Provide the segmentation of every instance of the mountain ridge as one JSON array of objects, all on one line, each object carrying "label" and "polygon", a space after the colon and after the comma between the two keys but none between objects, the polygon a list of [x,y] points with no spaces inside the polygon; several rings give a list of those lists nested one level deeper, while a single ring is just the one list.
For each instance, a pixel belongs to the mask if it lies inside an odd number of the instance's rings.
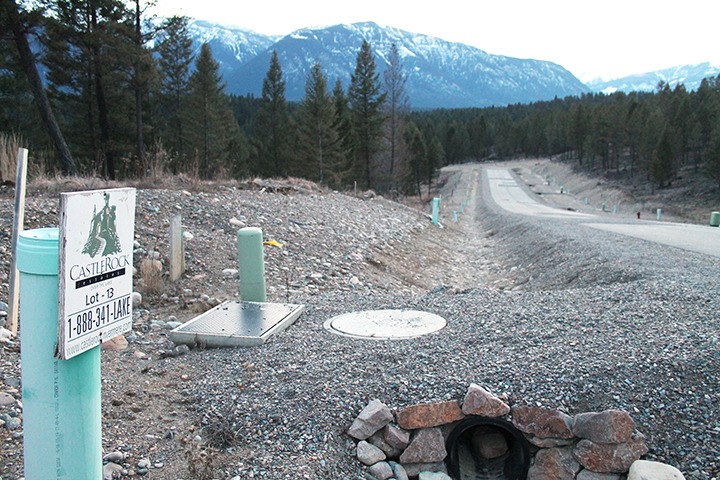
[{"label": "mountain ridge", "polygon": [[[377,70],[381,75],[387,65],[385,58],[392,42],[398,46],[407,76],[407,92],[413,108],[442,108],[501,106],[516,103],[523,103],[588,93],[589,89],[568,71],[555,63],[530,59],[522,59],[490,54],[478,48],[392,27],[383,27],[374,22],[362,22],[300,29],[276,39],[243,29],[236,29],[238,36],[232,41],[227,36],[233,29],[196,20],[192,22],[191,35],[196,44],[211,38],[210,46],[219,63],[229,93],[260,95],[272,51],[276,49],[283,70],[288,100],[297,101],[303,97],[305,82],[313,63],[319,61],[331,86],[338,78],[346,88],[355,67],[356,56],[364,39],[370,43],[376,56]],[[207,34],[206,29],[223,29],[224,36]],[[248,36],[247,31],[259,36]],[[250,45],[255,40],[259,45]]]},{"label": "mountain ridge", "polygon": [[260,96],[272,51],[277,50],[286,83],[286,98],[292,102],[303,99],[306,79],[313,64],[319,60],[331,89],[338,78],[346,89],[355,67],[356,55],[364,39],[371,44],[381,78],[387,64],[386,56],[392,43],[397,44],[407,79],[406,90],[413,108],[456,108],[502,106],[519,103],[527,103],[592,93],[606,93],[640,91],[654,91],[661,80],[673,87],[682,82],[688,90],[696,89],[704,77],[720,75],[720,67],[706,62],[693,65],[684,65],[607,80],[594,80],[584,83],[562,66],[553,62],[491,54],[479,48],[368,21],[302,28],[285,35],[264,35],[242,27],[223,25],[193,18],[189,25],[189,32],[197,51],[204,42],[209,43],[226,84],[226,91],[231,94]]}]

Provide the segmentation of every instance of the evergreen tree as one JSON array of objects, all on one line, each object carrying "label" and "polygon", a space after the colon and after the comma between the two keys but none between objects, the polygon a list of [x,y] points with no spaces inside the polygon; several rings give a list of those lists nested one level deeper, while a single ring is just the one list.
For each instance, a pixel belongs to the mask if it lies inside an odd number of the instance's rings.
[{"label": "evergreen tree", "polygon": [[706,171],[709,176],[717,182],[718,188],[720,188],[720,123],[719,121],[711,132],[708,147],[707,156],[708,160],[705,166]]},{"label": "evergreen tree", "polygon": [[188,109],[184,121],[187,126],[186,132],[187,144],[195,159],[200,178],[212,179],[232,168],[231,155],[231,146],[237,141],[240,131],[232,113],[229,102],[224,93],[224,87],[218,64],[213,57],[209,44],[205,43],[201,47],[195,66],[195,70],[189,80]]},{"label": "evergreen tree", "polygon": [[352,130],[354,167],[356,178],[362,178],[364,188],[373,188],[373,162],[377,153],[383,149],[383,125],[385,118],[382,109],[386,96],[381,90],[374,57],[370,44],[364,40],[360,50],[358,53],[355,70],[351,77],[351,82],[348,93],[350,116],[350,123]]},{"label": "evergreen tree", "polygon": [[430,195],[432,184],[438,169],[444,165],[446,161],[445,154],[442,144],[437,136],[433,136],[426,140],[427,148],[427,159],[425,165],[425,176],[428,187],[428,195]]},{"label": "evergreen tree", "polygon": [[132,27],[131,16],[123,3],[118,0],[66,0],[61,2],[49,2],[50,11],[46,18],[46,62],[52,93],[62,105],[65,121],[69,124],[71,134],[84,153],[96,163],[89,167],[114,180],[122,166],[115,161],[128,151],[134,140],[131,87],[132,45]]},{"label": "evergreen tree", "polygon": [[146,3],[144,9],[140,0],[133,0],[134,6],[132,19],[134,28],[131,55],[133,59],[131,78],[131,84],[135,99],[135,133],[136,137],[137,173],[143,174],[146,168],[145,141],[145,100],[149,93],[150,85],[155,74],[155,64],[151,52],[146,46],[149,41],[153,39],[155,33],[153,29],[148,33],[143,30],[143,16],[146,9],[150,4]]},{"label": "evergreen tree", "polygon": [[396,44],[392,43],[387,58],[388,66],[383,75],[386,93],[385,113],[387,118],[386,127],[386,137],[388,145],[389,155],[388,175],[390,183],[390,189],[394,190],[399,179],[406,174],[407,150],[404,140],[404,126],[409,109],[409,100],[406,90],[407,77],[404,72],[401,58]]},{"label": "evergreen tree", "polygon": [[327,82],[320,64],[316,63],[312,68],[307,80],[305,88],[305,96],[300,106],[298,114],[298,154],[298,166],[302,167],[300,171],[301,176],[323,183],[327,183],[328,177],[333,178],[334,168],[338,161],[340,154],[339,136],[335,121],[335,107],[333,99],[327,89]]},{"label": "evergreen tree", "polygon": [[172,165],[173,171],[177,172],[182,158],[189,156],[184,144],[184,111],[190,73],[194,58],[192,52],[192,40],[188,33],[188,17],[174,16],[165,20],[162,25],[157,46],[157,51],[159,55],[161,104],[161,110],[158,116],[159,122],[159,134],[163,137],[165,146],[173,153],[174,160]]},{"label": "evergreen tree", "polygon": [[404,133],[405,141],[408,146],[410,154],[408,184],[421,199],[422,195],[421,185],[425,178],[425,166],[427,163],[427,148],[423,135],[415,123],[411,121],[407,125]]},{"label": "evergreen tree", "polygon": [[675,156],[675,149],[672,130],[666,127],[663,131],[654,154],[651,173],[658,186],[662,187],[671,180],[674,166]]},{"label": "evergreen tree", "polygon": [[261,174],[267,176],[283,176],[287,174],[290,162],[289,133],[289,116],[285,93],[285,83],[277,53],[273,51],[269,68],[263,83],[261,105],[256,116],[253,131],[258,159],[257,171]]}]

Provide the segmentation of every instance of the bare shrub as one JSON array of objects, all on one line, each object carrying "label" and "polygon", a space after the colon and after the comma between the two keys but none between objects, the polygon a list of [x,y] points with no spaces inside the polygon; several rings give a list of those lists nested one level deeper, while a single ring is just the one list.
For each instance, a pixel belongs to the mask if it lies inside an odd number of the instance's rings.
[{"label": "bare shrub", "polygon": [[219,463],[219,456],[216,450],[208,448],[202,448],[202,446],[191,442],[185,451],[185,456],[188,468],[188,473],[191,479],[198,480],[211,480],[216,478],[214,474],[218,467]]},{"label": "bare shrub", "polygon": [[164,147],[161,140],[157,139],[147,157],[147,169],[144,175],[154,182],[156,182],[165,178],[169,175],[169,166],[171,162],[171,155]]},{"label": "bare shrub", "polygon": [[143,293],[156,295],[162,293],[164,286],[164,281],[162,273],[162,263],[158,260],[147,257],[142,259],[140,266],[140,283]]}]

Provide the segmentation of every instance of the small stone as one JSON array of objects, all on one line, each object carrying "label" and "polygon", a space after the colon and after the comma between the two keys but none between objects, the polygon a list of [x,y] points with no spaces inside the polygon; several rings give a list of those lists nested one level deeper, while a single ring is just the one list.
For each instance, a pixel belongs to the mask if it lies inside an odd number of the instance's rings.
[{"label": "small stone", "polygon": [[592,412],[575,415],[572,430],[575,435],[581,438],[587,439],[595,443],[612,444],[623,443],[629,441],[635,428],[635,423],[627,412],[619,410],[606,410],[600,413]]},{"label": "small stone", "polygon": [[577,475],[576,480],[620,480],[621,476],[619,474],[605,473],[599,473],[584,469]]},{"label": "small stone", "polygon": [[402,464],[411,463],[430,463],[443,461],[447,455],[444,439],[440,428],[428,428],[416,431],[410,444],[400,456],[400,461]]},{"label": "small stone", "polygon": [[418,480],[451,480],[453,479],[443,472],[421,472],[418,476]]},{"label": "small stone", "polygon": [[115,451],[107,454],[103,457],[103,461],[108,462],[117,463],[115,464],[120,463],[124,461],[125,457],[124,453],[119,451]]},{"label": "small stone", "polygon": [[405,408],[397,413],[397,422],[400,427],[408,430],[430,428],[454,422],[460,420],[465,416],[459,406],[457,401],[446,401],[446,402],[412,405]]},{"label": "small stone", "polygon": [[524,433],[530,434],[542,438],[554,438],[569,439],[575,437],[571,430],[572,421],[572,417],[564,413],[546,408],[542,407],[520,406],[511,409],[512,421],[515,427]]},{"label": "small stone", "polygon": [[348,435],[359,440],[364,440],[368,438],[393,420],[393,414],[386,405],[378,400],[374,399],[363,409],[348,430]]},{"label": "small stone", "polygon": [[12,395],[6,392],[0,392],[0,406],[8,406],[13,404],[17,401],[16,400]]},{"label": "small stone", "polygon": [[408,474],[405,469],[401,464],[391,461],[390,460],[389,464],[393,472],[393,475],[396,480],[409,480]]},{"label": "small stone", "polygon": [[575,441],[575,439],[568,439],[546,438],[537,437],[533,435],[527,434],[526,438],[531,444],[536,446],[540,448],[554,448],[572,445]]},{"label": "small stone", "polygon": [[581,440],[576,446],[574,452],[575,458],[586,468],[595,472],[604,473],[623,473],[627,472],[634,461],[639,460],[641,456],[645,454],[649,451],[646,445],[644,436],[638,434],[633,436],[630,442],[618,444],[598,444],[586,439]]},{"label": "small stone", "polygon": [[481,458],[489,460],[501,457],[510,450],[504,435],[496,429],[489,427],[478,427],[473,430],[471,440],[474,450]]},{"label": "small stone", "polygon": [[641,460],[636,460],[631,466],[628,475],[627,480],[685,480],[684,475],[676,468],[672,466],[658,462]]},{"label": "small stone", "polygon": [[239,228],[243,228],[246,227],[246,223],[234,217],[229,220],[229,223],[234,226]]},{"label": "small stone", "polygon": [[385,441],[383,429],[377,432],[370,437],[367,441],[371,444],[379,448],[386,454],[387,458],[397,458],[403,452],[399,449],[393,447]]},{"label": "small stone", "polygon": [[0,327],[0,342],[6,343],[11,341],[13,336],[11,331],[3,327]]},{"label": "small stone", "polygon": [[384,433],[384,438],[387,443],[391,446],[395,448],[400,450],[404,450],[409,444],[410,440],[410,432],[403,429],[395,426],[391,424],[387,424],[383,431]]},{"label": "small stone", "polygon": [[510,412],[510,407],[504,402],[477,384],[470,384],[462,405],[462,412],[466,415],[477,415],[494,418],[506,415]]},{"label": "small stone", "polygon": [[233,278],[239,275],[239,270],[232,268],[225,268],[227,269],[223,269],[222,273],[224,277],[229,278]]},{"label": "small stone", "polygon": [[527,480],[541,480],[545,479],[562,480],[574,480],[578,471],[580,470],[580,465],[577,460],[573,457],[572,450],[568,448],[552,448],[548,449],[541,449],[536,455],[534,463],[528,471]]},{"label": "small stone", "polygon": [[132,292],[131,297],[132,308],[135,309],[135,308],[139,308],[142,304],[143,299],[141,294],[138,292]]},{"label": "small stone", "polygon": [[110,462],[103,465],[102,470],[103,480],[112,480],[119,477],[122,473],[123,469],[122,466],[115,464],[117,463]]},{"label": "small stone", "polygon": [[378,480],[387,480],[393,477],[393,470],[387,462],[381,461],[369,467],[368,472],[369,473]]},{"label": "small stone", "polygon": [[122,351],[128,348],[128,341],[123,335],[119,335],[106,341],[103,341],[101,345],[102,350],[118,352]]},{"label": "small stone", "polygon": [[137,466],[140,469],[144,468],[148,468],[150,464],[150,461],[146,459],[142,459],[138,461]]},{"label": "small stone", "polygon": [[356,452],[358,460],[362,463],[369,466],[374,464],[385,460],[386,456],[384,452],[379,448],[375,446],[364,440],[363,440],[358,443]]},{"label": "small stone", "polygon": [[441,462],[425,463],[403,463],[403,467],[406,471],[408,477],[413,478],[418,477],[420,473],[427,472],[438,472],[447,473],[447,468],[444,462],[440,461]]}]

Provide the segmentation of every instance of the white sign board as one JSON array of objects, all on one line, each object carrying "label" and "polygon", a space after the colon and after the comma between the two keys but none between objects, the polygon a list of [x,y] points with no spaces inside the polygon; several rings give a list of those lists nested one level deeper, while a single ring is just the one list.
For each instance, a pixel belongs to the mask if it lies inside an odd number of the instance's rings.
[{"label": "white sign board", "polygon": [[120,188],[115,189],[66,193],[61,194],[61,203],[59,239],[59,291],[58,356],[63,359],[71,358],[121,334],[128,332],[132,327],[132,302],[133,252],[135,205],[135,188]]}]

